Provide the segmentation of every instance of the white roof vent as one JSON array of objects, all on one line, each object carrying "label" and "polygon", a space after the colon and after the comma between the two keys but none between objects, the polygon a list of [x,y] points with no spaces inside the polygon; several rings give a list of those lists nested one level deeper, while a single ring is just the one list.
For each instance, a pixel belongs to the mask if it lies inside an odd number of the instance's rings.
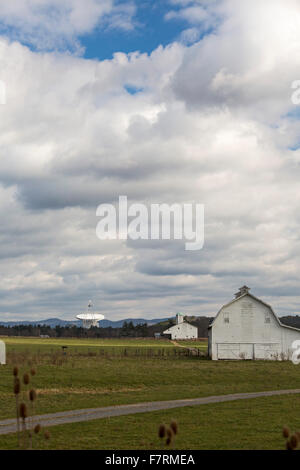
[{"label": "white roof vent", "polygon": [[250,288],[245,285],[243,287],[242,286],[236,294],[235,292],[235,298],[238,298],[245,294],[249,292]]}]

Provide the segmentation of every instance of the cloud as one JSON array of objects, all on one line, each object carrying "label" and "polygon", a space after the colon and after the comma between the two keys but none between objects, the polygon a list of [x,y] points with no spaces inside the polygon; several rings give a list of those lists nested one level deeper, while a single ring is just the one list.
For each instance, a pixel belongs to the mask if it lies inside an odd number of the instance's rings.
[{"label": "cloud", "polygon": [[197,6],[193,5],[195,6],[190,6],[185,8],[178,11],[173,11],[175,10],[168,12],[165,16],[166,20],[169,20],[179,18],[187,20],[189,23],[196,24],[203,23],[207,21],[209,17],[209,16],[206,10],[200,6]]},{"label": "cloud", "polygon": [[180,39],[182,43],[188,45],[192,44],[196,42],[200,39],[200,32],[198,28],[192,27],[194,28],[189,28],[182,31],[180,35]]},{"label": "cloud", "polygon": [[[189,107],[218,106],[223,105],[236,108],[246,113],[255,113],[256,118],[272,120],[280,115],[284,116],[291,107],[291,83],[298,75],[299,65],[299,56],[297,52],[300,45],[300,39],[298,31],[298,24],[300,17],[300,8],[298,2],[291,0],[283,4],[280,0],[260,2],[255,0],[251,3],[234,0],[225,0],[215,5],[214,11],[216,15],[224,19],[214,31],[189,49],[179,70],[174,79],[174,90],[177,96],[183,99]],[[293,57],[292,61],[286,58]]]},{"label": "cloud", "polygon": [[36,50],[46,50],[72,48],[79,51],[81,47],[78,38],[92,32],[99,26],[126,30],[133,29],[133,17],[135,13],[135,6],[133,2],[121,3],[113,0],[64,0],[12,0],[0,3],[0,30],[11,38],[33,46]]},{"label": "cloud", "polygon": [[168,0],[171,8],[165,15],[165,21],[178,21],[190,24],[190,27],[183,30],[179,36],[179,40],[184,44],[188,45],[197,42],[199,38],[214,31],[220,23],[223,16],[219,10],[217,1],[211,0],[209,1],[205,0]]},{"label": "cloud", "polygon": [[[300,203],[298,195],[300,152],[291,150],[299,141],[299,120],[291,99],[291,83],[298,78],[300,34],[297,25],[299,11],[298,2],[290,1],[241,2],[226,0],[205,7],[221,20],[216,28],[190,47],[176,42],[166,47],[159,47],[150,54],[132,53],[116,53],[110,61],[89,60],[62,53],[35,52],[17,42],[0,40],[1,79],[7,86],[7,104],[0,107],[0,216],[2,221],[0,237],[1,319],[61,317],[72,318],[92,298],[96,307],[109,318],[167,316],[180,309],[189,314],[213,314],[246,282],[279,313],[298,312]],[[182,241],[101,241],[96,238],[96,208],[102,202],[116,203],[120,194],[128,195],[129,202],[180,203],[192,201],[205,204],[205,244],[202,251],[191,253],[186,252]]]}]

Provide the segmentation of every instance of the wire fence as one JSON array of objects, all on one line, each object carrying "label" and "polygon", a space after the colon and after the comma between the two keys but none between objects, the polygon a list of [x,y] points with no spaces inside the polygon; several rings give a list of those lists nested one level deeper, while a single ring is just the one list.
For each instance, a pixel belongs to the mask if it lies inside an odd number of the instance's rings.
[{"label": "wire fence", "polygon": [[196,358],[203,358],[207,357],[207,351],[199,348],[171,347],[160,348],[158,347],[153,348],[143,347],[139,348],[129,347],[102,347],[98,348],[89,348],[82,350],[81,348],[53,349],[47,351],[37,350],[34,352],[28,349],[20,351],[12,349],[7,353],[7,364],[45,364],[62,365],[72,359],[97,359],[105,358],[109,359],[118,358],[135,358],[165,360],[169,359]]}]

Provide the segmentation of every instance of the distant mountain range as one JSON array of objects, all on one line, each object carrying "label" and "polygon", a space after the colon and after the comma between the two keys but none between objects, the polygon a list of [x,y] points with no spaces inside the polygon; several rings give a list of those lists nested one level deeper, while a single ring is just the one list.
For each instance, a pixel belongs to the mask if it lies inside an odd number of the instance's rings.
[{"label": "distant mountain range", "polygon": [[[81,320],[68,321],[55,318],[46,319],[46,320],[34,321],[20,321],[2,322],[0,319],[0,325],[7,326],[30,325],[34,326],[39,325],[45,325],[54,328],[57,326],[67,327],[65,326],[81,326]],[[159,323],[164,322],[169,320],[169,318],[155,319],[150,320],[141,318],[137,319],[130,318],[128,319],[120,320],[118,321],[102,320],[99,325],[104,328],[110,327],[115,328],[121,328],[124,322],[132,322],[135,326],[138,324],[144,324],[153,325]]]}]

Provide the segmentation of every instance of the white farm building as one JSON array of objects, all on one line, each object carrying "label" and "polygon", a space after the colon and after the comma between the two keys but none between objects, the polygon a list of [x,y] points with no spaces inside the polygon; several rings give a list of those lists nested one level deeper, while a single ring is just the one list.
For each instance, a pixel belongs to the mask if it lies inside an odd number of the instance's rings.
[{"label": "white farm building", "polygon": [[164,331],[163,334],[170,335],[172,340],[179,339],[196,339],[198,336],[198,328],[185,321],[184,320],[184,315],[180,313],[176,313],[176,325],[173,326]]},{"label": "white farm building", "polygon": [[235,299],[222,307],[209,327],[208,352],[212,360],[225,359],[270,359],[277,360],[290,358],[292,353],[292,343],[296,340],[300,340],[300,330],[282,324],[277,316],[269,305],[249,293],[249,287],[243,286],[235,296]]},{"label": "white farm building", "polygon": [[6,363],[6,347],[4,342],[2,341],[0,341],[0,365],[5,365]]}]

